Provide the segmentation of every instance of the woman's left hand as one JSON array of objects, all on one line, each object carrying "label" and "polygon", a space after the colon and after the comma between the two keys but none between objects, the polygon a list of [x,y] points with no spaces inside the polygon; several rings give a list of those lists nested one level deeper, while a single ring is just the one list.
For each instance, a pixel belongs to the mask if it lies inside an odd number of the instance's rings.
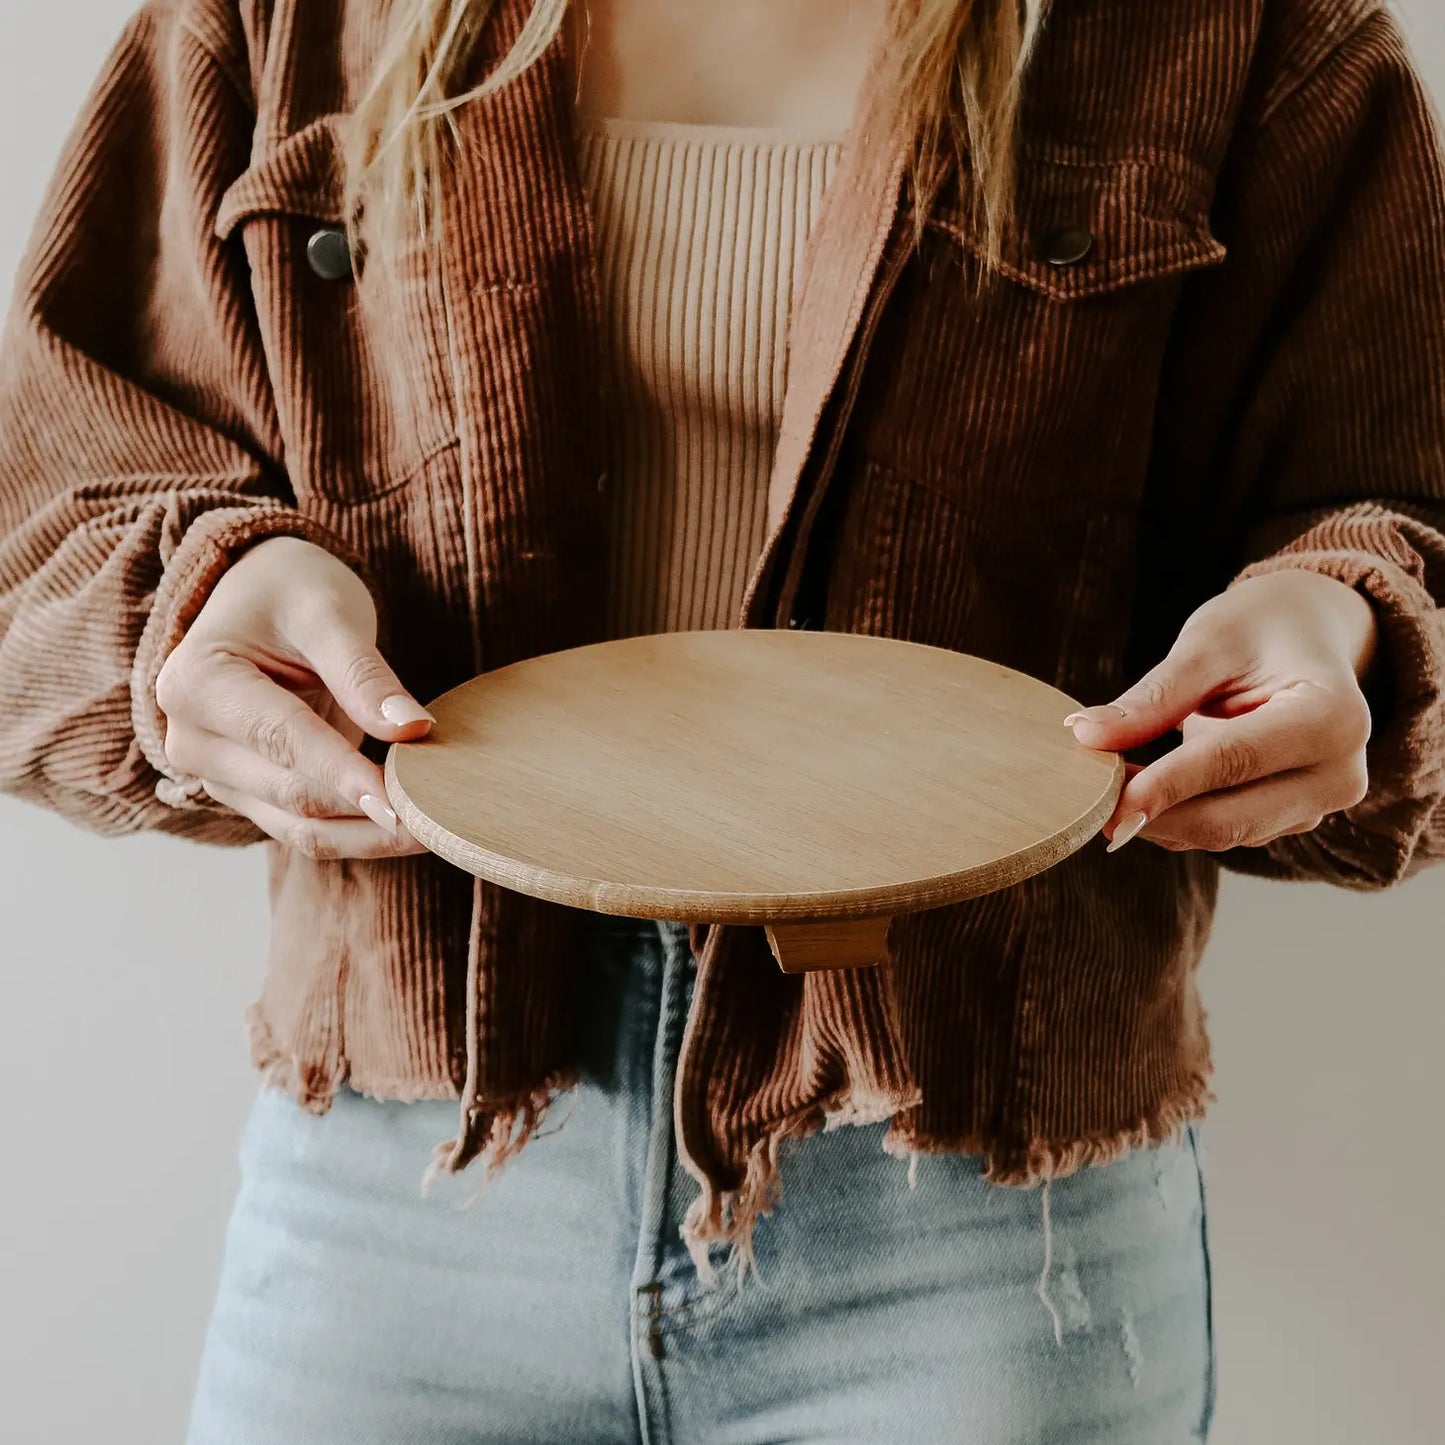
[{"label": "woman's left hand", "polygon": [[1372,603],[1354,587],[1320,573],[1292,568],[1245,579],[1191,613],[1168,655],[1112,704],[1088,708],[1065,719],[1085,747],[1123,752],[1178,727],[1183,742],[1149,765],[1128,764],[1125,786],[1105,829],[1111,852],[1138,835],[1172,850],[1225,850],[1310,831],[1329,813],[1357,804],[1367,792],[1366,748],[1372,721],[1361,683],[1376,653],[1377,625]]}]

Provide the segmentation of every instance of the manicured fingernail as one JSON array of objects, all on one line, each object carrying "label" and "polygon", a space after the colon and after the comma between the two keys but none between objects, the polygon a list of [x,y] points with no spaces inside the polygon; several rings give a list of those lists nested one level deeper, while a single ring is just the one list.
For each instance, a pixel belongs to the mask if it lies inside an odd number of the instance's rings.
[{"label": "manicured fingernail", "polygon": [[403,693],[387,697],[381,704],[380,709],[384,717],[390,722],[399,726],[421,721],[435,723],[435,717],[413,699]]},{"label": "manicured fingernail", "polygon": [[374,795],[368,793],[361,795],[358,799],[359,806],[368,817],[392,837],[397,837],[398,818],[393,809],[385,802]]},{"label": "manicured fingernail", "polygon": [[1116,830],[1112,840],[1106,848],[1106,853],[1116,851],[1133,838],[1148,822],[1147,814],[1141,811],[1127,816]]},{"label": "manicured fingernail", "polygon": [[1071,726],[1078,721],[1105,724],[1111,723],[1127,715],[1123,709],[1112,703],[1093,707],[1071,713],[1064,721],[1064,726]]}]

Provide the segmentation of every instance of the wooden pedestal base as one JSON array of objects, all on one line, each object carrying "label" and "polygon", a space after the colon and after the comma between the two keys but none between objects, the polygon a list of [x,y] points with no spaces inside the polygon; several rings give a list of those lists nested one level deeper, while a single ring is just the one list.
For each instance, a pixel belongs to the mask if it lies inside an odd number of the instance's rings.
[{"label": "wooden pedestal base", "polygon": [[773,953],[784,973],[799,973],[825,968],[855,968],[875,966],[887,960],[886,939],[891,917],[877,917],[771,924],[764,926]]},{"label": "wooden pedestal base", "polygon": [[1039,679],[951,649],[858,633],[748,626],[646,634],[564,649],[490,669],[426,703],[437,721],[425,738],[390,745],[385,766],[387,797],[410,833],[434,853],[480,878],[540,899],[621,917],[763,924],[776,961],[786,974],[883,964],[890,920],[1001,890],[1060,862],[1100,831],[1112,812],[1126,777],[1123,755],[1083,748],[1061,721],[1081,704]]}]

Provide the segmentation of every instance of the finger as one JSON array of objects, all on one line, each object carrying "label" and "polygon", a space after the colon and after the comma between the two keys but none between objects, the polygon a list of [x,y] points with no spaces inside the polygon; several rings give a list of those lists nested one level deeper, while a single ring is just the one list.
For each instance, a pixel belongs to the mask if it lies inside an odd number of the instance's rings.
[{"label": "finger", "polygon": [[1136,835],[1176,850],[1193,849],[1218,852],[1238,847],[1259,846],[1279,837],[1308,832],[1319,826],[1331,809],[1325,800],[1329,790],[1318,769],[1302,768],[1251,782],[1229,790],[1187,800],[1168,811]]},{"label": "finger", "polygon": [[1339,755],[1338,709],[1321,689],[1287,689],[1274,695],[1262,706],[1193,734],[1126,782],[1114,811],[1121,818],[1140,812],[1153,821],[1188,798],[1236,787],[1280,772],[1317,766]]},{"label": "finger", "polygon": [[187,726],[167,726],[165,745],[168,759],[183,771],[263,800],[290,814],[313,818],[366,817],[390,833],[395,830],[398,820],[386,797],[382,771],[367,762],[375,780],[373,788],[351,799],[332,786],[298,771],[281,768],[243,743]]},{"label": "finger", "polygon": [[353,621],[325,594],[309,601],[304,616],[288,621],[286,634],[331,693],[340,708],[364,731],[386,741],[421,736],[436,719],[410,694],[370,638],[359,634]]},{"label": "finger", "polygon": [[[213,653],[190,670],[185,685],[188,692],[179,711],[190,727],[236,741],[283,771],[301,773],[359,807],[362,795],[385,796],[380,769],[292,692],[269,679],[249,661],[233,654]],[[192,768],[199,776],[207,776],[202,769]]]},{"label": "finger", "polygon": [[1182,633],[1167,656],[1112,702],[1073,712],[1065,720],[1081,743],[1092,748],[1124,751],[1144,744],[1179,726],[1186,717],[1209,702],[1217,693],[1228,690],[1235,670],[1217,646],[1200,640],[1196,635]]},{"label": "finger", "polygon": [[270,836],[312,858],[327,860],[345,858],[372,859],[413,855],[427,850],[400,824],[397,835],[392,837],[367,818],[317,819],[290,814],[264,800],[220,784],[205,781],[204,788],[211,796],[248,818]]}]

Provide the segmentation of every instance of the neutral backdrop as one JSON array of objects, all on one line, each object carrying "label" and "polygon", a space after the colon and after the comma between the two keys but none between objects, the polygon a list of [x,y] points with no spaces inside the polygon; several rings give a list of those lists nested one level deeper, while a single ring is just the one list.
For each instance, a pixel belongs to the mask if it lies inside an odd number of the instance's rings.
[{"label": "neutral backdrop", "polygon": [[[257,984],[266,928],[263,849],[221,850],[151,836],[104,841],[8,797],[0,800],[0,887],[4,1004],[0,1012],[0,1085],[4,1095],[0,1207],[0,1437],[17,1445],[165,1445],[180,1440],[233,1188],[237,1135],[253,1092],[239,1019]],[[1436,1445],[1444,1436],[1445,1152],[1437,1135],[1441,1016],[1445,1006],[1445,868],[1381,895],[1227,878],[1204,973],[1217,1057],[1217,1105],[1206,1128],[1220,1379],[1217,1445]],[[76,0],[44,5],[0,5],[0,279],[6,289],[63,134],[133,0]],[[1445,17],[1435,0],[1412,0],[1401,8],[1436,94],[1445,94]]]}]

